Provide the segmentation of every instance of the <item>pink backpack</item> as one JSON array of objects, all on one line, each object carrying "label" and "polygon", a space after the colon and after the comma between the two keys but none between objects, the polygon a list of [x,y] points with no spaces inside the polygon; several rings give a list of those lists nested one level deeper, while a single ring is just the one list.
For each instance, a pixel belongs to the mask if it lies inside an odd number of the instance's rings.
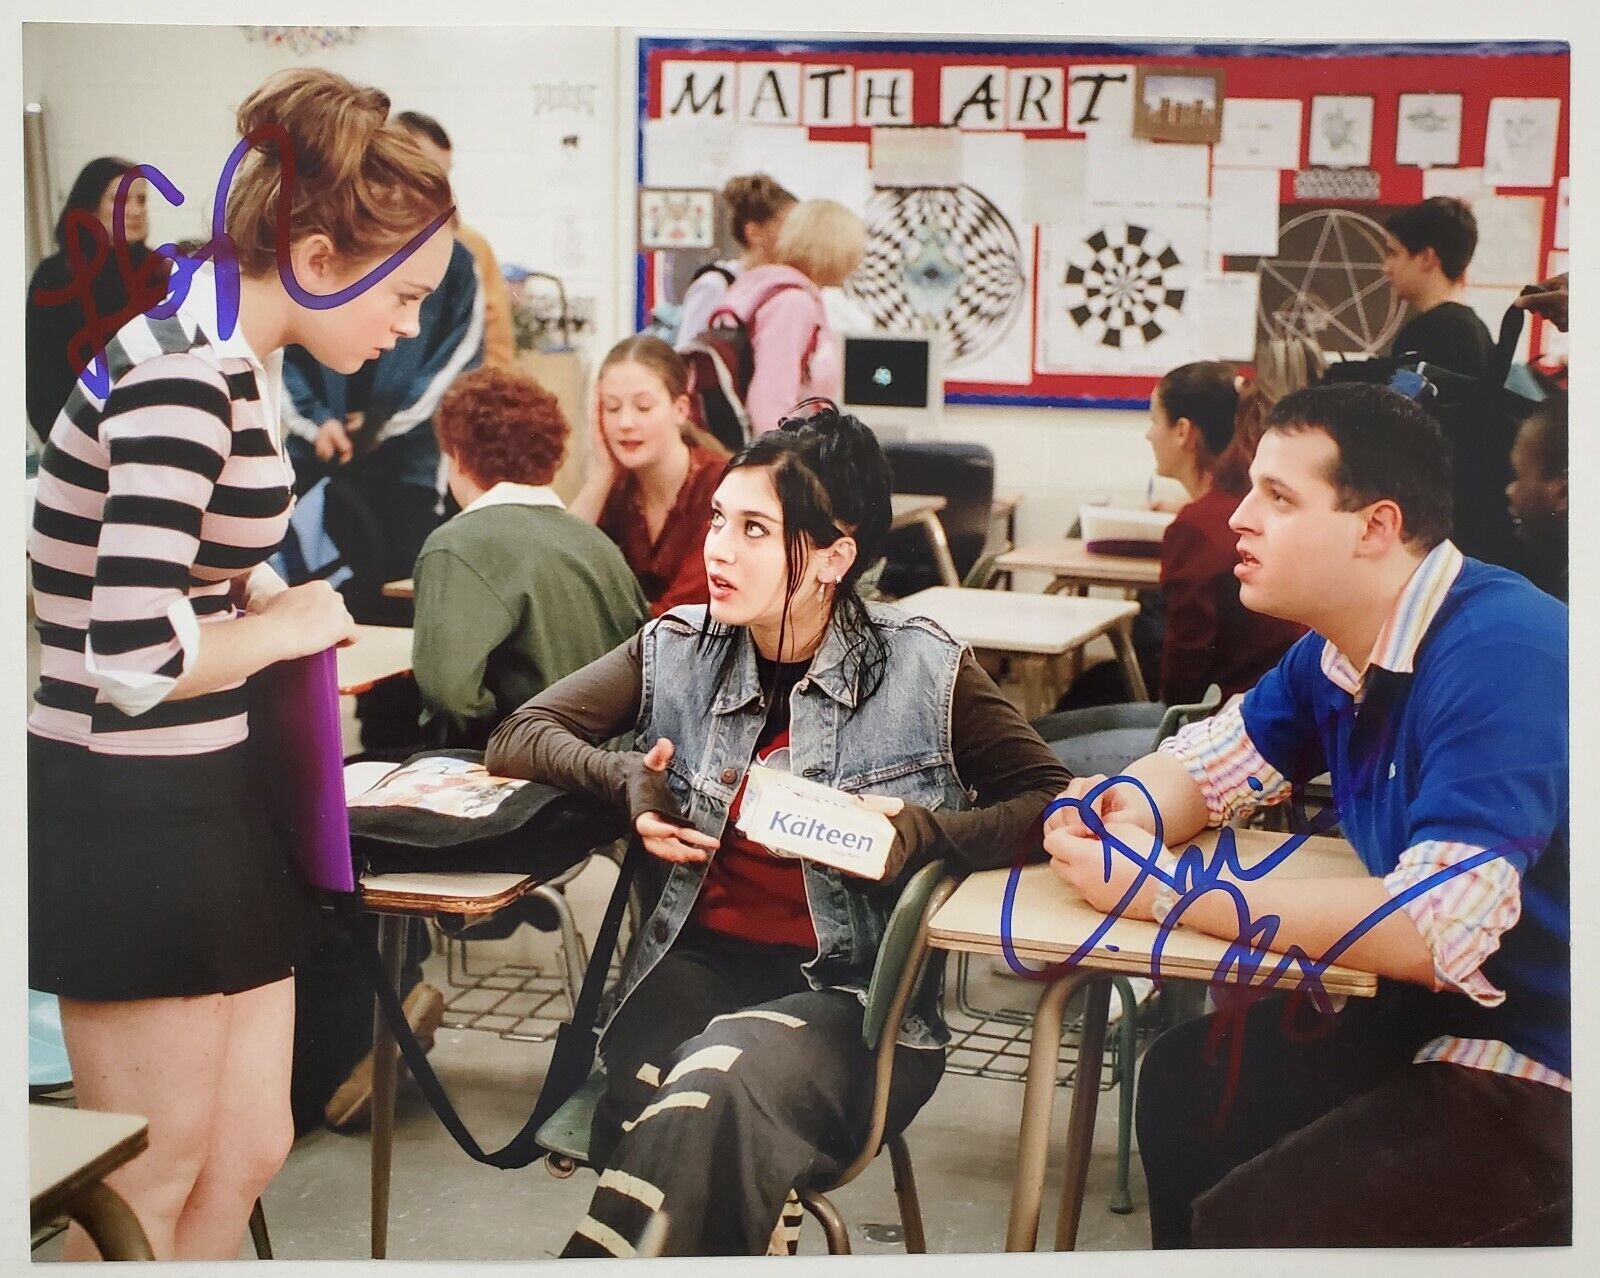
[{"label": "pink backpack", "polygon": [[[777,294],[802,285],[789,279],[775,284],[757,301],[748,323],[729,307],[720,305],[708,318],[707,327],[679,350],[689,369],[689,393],[697,408],[701,424],[725,446],[735,453],[750,441],[752,432],[746,400],[754,371],[753,333],[762,308]],[[803,359],[806,371],[821,332],[820,325],[814,332]]]}]

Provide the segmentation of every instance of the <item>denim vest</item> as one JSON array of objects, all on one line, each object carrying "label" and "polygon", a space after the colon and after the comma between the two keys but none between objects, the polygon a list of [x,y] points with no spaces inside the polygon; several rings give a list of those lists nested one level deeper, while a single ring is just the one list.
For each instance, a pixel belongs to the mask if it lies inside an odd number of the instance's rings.
[{"label": "denim vest", "polygon": [[[889,647],[882,683],[871,697],[857,707],[856,664],[836,626],[832,626],[790,699],[790,767],[795,773],[842,790],[898,796],[928,809],[964,809],[972,802],[956,773],[950,736],[953,695],[962,647],[930,621],[878,605],[867,605]],[[674,746],[667,782],[688,819],[701,831],[720,838],[767,715],[752,642],[746,629],[711,631],[728,637],[699,648],[704,605],[674,607],[644,631],[641,705],[638,726],[640,748],[665,736]],[[864,1002],[876,958],[900,884],[875,884],[802,860],[805,891],[818,944],[818,954],[801,967],[812,989],[848,990]],[[620,1006],[671,946],[689,917],[711,863],[673,865],[623,974],[615,1005]],[[938,982],[925,982],[910,1005],[897,1041],[913,1047],[941,1047],[950,1037],[938,1010]],[[727,673],[719,691],[716,679],[727,657]]]}]

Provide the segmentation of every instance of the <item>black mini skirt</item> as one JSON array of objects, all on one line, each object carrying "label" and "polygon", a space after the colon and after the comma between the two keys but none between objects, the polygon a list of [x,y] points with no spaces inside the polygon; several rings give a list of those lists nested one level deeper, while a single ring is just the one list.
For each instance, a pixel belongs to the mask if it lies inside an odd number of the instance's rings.
[{"label": "black mini skirt", "polygon": [[169,757],[106,755],[28,734],[28,788],[30,988],[80,1000],[115,1001],[239,992],[287,978],[306,952],[316,929],[316,908],[270,823],[255,781],[248,742],[207,754]]}]

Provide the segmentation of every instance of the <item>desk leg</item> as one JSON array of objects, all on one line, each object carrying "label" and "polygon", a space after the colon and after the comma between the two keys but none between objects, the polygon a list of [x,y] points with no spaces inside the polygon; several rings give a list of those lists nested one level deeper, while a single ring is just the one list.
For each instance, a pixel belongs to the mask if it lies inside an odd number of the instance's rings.
[{"label": "desk leg", "polygon": [[1130,700],[1134,702],[1143,702],[1149,700],[1148,692],[1132,641],[1131,620],[1118,625],[1110,634],[1120,664]]},{"label": "desk leg", "polygon": [[[1057,1223],[1055,1250],[1062,1251],[1075,1249],[1091,1153],[1105,1040],[1109,995],[1113,981],[1109,973],[1098,973],[1099,978],[1087,990],[1069,1123],[1061,1205]],[[1133,1008],[1124,1008],[1124,1017],[1132,1017]]]},{"label": "desk leg", "polygon": [[1076,968],[1047,985],[1034,1012],[1019,1134],[1018,1153],[1006,1242],[1006,1251],[1033,1251],[1036,1244],[1047,1158],[1050,1120],[1058,1068],[1065,1005],[1078,990],[1104,974]]},{"label": "desk leg", "polygon": [[66,1211],[87,1233],[103,1260],[154,1260],[153,1253],[141,1224],[124,1199],[103,1182],[95,1182],[76,1195]]},{"label": "desk leg", "polygon": [[924,510],[918,517],[918,521],[923,525],[930,544],[931,553],[943,584],[950,587],[960,587],[962,583],[951,556],[945,531],[936,513]]},{"label": "desk leg", "polygon": [[1023,715],[1030,722],[1048,713],[1053,708],[1054,700],[1051,694],[1050,658],[1036,654],[1022,654],[1015,659],[1018,671]]},{"label": "desk leg", "polygon": [[[398,1047],[381,1006],[375,1002],[373,1044],[373,1075],[371,1149],[371,1254],[374,1259],[386,1258],[395,1102],[398,1070]],[[387,979],[396,989],[400,979],[406,920],[403,916],[385,914],[379,916],[379,946]]]},{"label": "desk leg", "polygon": [[[1087,582],[1066,576],[1056,576],[1043,592],[1048,595],[1054,595],[1066,593],[1079,598],[1087,597],[1089,587]],[[1080,646],[1067,654],[1063,663],[1064,672],[1062,686],[1063,691],[1073,683],[1082,671],[1083,661],[1083,651]],[[1054,706],[1053,700],[1050,706],[1040,713],[1048,713]]]}]

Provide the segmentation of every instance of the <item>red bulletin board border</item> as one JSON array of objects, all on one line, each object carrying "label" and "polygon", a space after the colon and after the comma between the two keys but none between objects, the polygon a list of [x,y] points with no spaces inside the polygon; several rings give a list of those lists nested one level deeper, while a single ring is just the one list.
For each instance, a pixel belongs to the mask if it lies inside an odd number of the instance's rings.
[{"label": "red bulletin board border", "polygon": [[[1459,168],[1483,164],[1489,101],[1496,97],[1552,97],[1561,100],[1555,171],[1557,181],[1568,173],[1570,52],[1566,44],[1548,42],[1403,45],[1227,44],[1206,45],[1007,42],[736,39],[694,40],[642,37],[639,41],[638,182],[643,183],[643,121],[660,116],[662,64],[667,61],[778,61],[816,57],[857,69],[908,68],[913,70],[912,124],[939,123],[940,67],[981,62],[1015,68],[1113,62],[1170,67],[1223,68],[1229,98],[1297,99],[1303,103],[1300,157],[1307,155],[1312,97],[1327,94],[1370,95],[1374,100],[1371,168],[1379,174],[1381,201],[1387,205],[1420,201],[1423,169],[1396,164],[1395,151],[1399,94],[1422,92],[1458,93],[1463,97]],[[946,402],[1008,405],[1144,408],[1156,377],[1055,374],[1036,372],[1027,386],[946,380]],[[1553,249],[1557,187],[1536,188],[1498,188],[1501,194],[1537,194],[1545,199],[1539,262]],[[643,327],[656,295],[652,255],[640,254],[636,276],[637,325]],[[809,128],[812,140],[870,142],[870,128]],[[1336,207],[1339,202],[1296,200],[1291,171],[1281,173],[1281,204]],[[1079,138],[1085,134],[1067,129],[1027,131],[1030,139]],[[1033,228],[1034,271],[1030,275],[1030,316],[1035,302],[1038,229]]]}]

